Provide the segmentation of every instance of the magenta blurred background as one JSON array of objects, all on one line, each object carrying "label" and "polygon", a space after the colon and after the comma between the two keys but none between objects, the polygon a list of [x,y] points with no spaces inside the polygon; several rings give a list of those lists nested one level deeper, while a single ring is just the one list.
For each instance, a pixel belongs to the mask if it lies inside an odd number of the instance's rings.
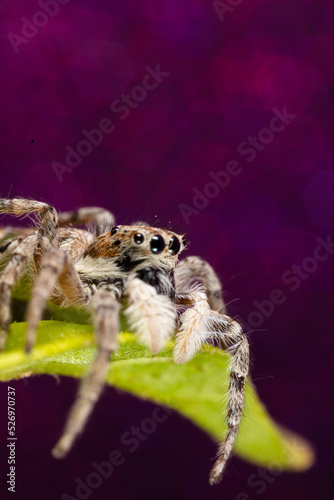
[{"label": "magenta blurred background", "polygon": [[[277,421],[308,438],[317,449],[318,461],[306,474],[281,474],[260,493],[248,481],[258,469],[233,457],[222,485],[209,488],[207,477],[216,446],[207,436],[176,414],[89,498],[232,499],[332,499],[333,454],[330,443],[333,414],[332,384],[334,255],[331,240],[334,229],[334,64],[334,3],[323,0],[258,0],[215,2],[203,0],[108,1],[98,0],[1,1],[1,197],[22,196],[47,201],[61,211],[97,204],[115,212],[119,224],[141,219],[183,232],[191,243],[188,253],[204,256],[222,277],[230,314],[237,317],[249,332],[252,350],[252,376],[262,400]],[[21,406],[16,499],[60,498],[63,493],[74,495],[75,477],[86,477],[92,460],[104,451],[94,447],[86,457],[87,441],[82,441],[68,462],[54,464],[49,454],[75,392],[76,382],[63,379],[61,384],[42,376],[25,386],[22,381],[15,382]],[[119,434],[151,412],[154,405],[140,402],[108,387],[88,430],[99,434],[107,451],[116,447]],[[102,126],[109,132],[93,132],[91,146],[84,134]],[[1,386],[1,403],[3,407],[7,385]],[[0,455],[5,470],[6,451],[2,445]],[[6,419],[1,418],[1,433],[5,432]],[[70,150],[72,163],[65,161]]]}]

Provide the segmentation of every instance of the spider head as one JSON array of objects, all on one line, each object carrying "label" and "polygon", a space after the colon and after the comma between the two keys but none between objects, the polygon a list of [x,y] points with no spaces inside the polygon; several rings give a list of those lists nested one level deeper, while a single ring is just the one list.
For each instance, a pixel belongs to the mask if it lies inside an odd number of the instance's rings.
[{"label": "spider head", "polygon": [[153,267],[169,269],[174,267],[178,259],[180,252],[183,251],[186,245],[184,237],[171,231],[151,227],[143,225],[134,225],[132,226],[117,226],[112,229],[110,233],[110,239],[113,246],[118,248],[117,256],[115,261],[125,268],[136,268],[149,265]]}]

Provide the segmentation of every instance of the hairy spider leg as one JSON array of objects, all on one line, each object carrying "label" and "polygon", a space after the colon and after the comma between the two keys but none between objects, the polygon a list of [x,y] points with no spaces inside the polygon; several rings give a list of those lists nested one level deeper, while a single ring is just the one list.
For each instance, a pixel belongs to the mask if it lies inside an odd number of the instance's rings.
[{"label": "hairy spider leg", "polygon": [[87,224],[92,223],[94,226],[94,231],[97,236],[111,229],[115,224],[115,219],[114,215],[110,212],[102,208],[98,207],[83,207],[76,211],[62,212],[59,215],[59,225],[80,224]]},{"label": "hairy spider leg", "polygon": [[[27,315],[28,328],[26,334],[26,342],[25,346],[26,352],[30,352],[35,343],[37,326],[42,317],[42,314],[47,302],[55,287],[58,283],[64,299],[65,305],[72,305],[82,307],[86,307],[91,297],[91,290],[83,285],[77,272],[70,256],[65,251],[58,249],[50,252],[45,255],[43,259],[41,269],[32,288],[31,299],[28,306]],[[57,300],[61,300],[59,290]]]},{"label": "hairy spider leg", "polygon": [[210,264],[202,258],[195,256],[188,256],[177,264],[175,272],[175,277],[177,290],[181,290],[195,281],[199,281],[204,286],[211,309],[219,312],[222,314],[226,314],[226,308],[222,294],[222,285],[216,273]]},{"label": "hairy spider leg", "polygon": [[68,416],[63,433],[61,437],[51,452],[55,458],[63,458],[71,449],[77,436],[82,432],[93,409],[101,394],[105,382],[105,378],[109,367],[110,357],[112,353],[117,347],[117,342],[116,338],[119,328],[119,310],[120,306],[115,293],[101,289],[95,293],[92,299],[91,306],[92,313],[97,345],[97,351],[94,359],[81,383],[77,396]]},{"label": "hairy spider leg", "polygon": [[0,277],[0,325],[1,329],[0,336],[0,352],[4,349],[11,319],[11,297],[12,291],[22,274],[24,267],[36,244],[37,240],[37,234],[23,238],[17,238],[6,243],[0,247],[0,252],[2,248],[2,256],[6,263],[3,271]]},{"label": "hairy spider leg", "polygon": [[230,370],[230,376],[226,422],[228,426],[227,434],[219,447],[217,458],[210,474],[210,484],[217,484],[222,478],[223,472],[234,445],[243,411],[245,382],[249,369],[249,346],[247,338],[242,331],[241,326],[230,318],[211,310],[204,290],[199,288],[193,292],[176,295],[176,304],[193,305],[181,315],[181,328],[177,336],[174,351],[174,358],[176,363],[183,363],[189,360],[198,352],[202,343],[211,339],[221,338],[223,344],[232,355]]}]

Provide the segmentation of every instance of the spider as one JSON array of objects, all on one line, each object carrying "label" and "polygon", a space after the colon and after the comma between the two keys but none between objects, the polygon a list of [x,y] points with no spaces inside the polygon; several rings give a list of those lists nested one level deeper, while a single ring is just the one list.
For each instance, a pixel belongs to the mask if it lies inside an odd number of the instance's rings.
[{"label": "spider", "polygon": [[[0,237],[13,233],[0,247],[0,348],[4,348],[11,319],[10,307],[12,290],[19,281],[31,287],[31,296],[27,310],[27,327],[25,349],[29,353],[35,344],[37,326],[48,299],[62,307],[71,306],[89,310],[92,316],[97,346],[95,357],[82,381],[66,422],[63,433],[52,451],[54,458],[64,458],[72,448],[77,437],[82,432],[103,388],[112,353],[116,350],[120,308],[124,306],[129,325],[152,353],[158,353],[177,330],[174,348],[174,361],[179,364],[187,362],[200,350],[202,343],[215,339],[232,354],[230,368],[227,413],[227,432],[219,447],[216,460],[210,474],[210,485],[220,481],[235,441],[243,409],[245,382],[249,367],[249,345],[240,325],[226,314],[220,281],[209,263],[198,257],[188,257],[179,262],[179,255],[186,247],[184,237],[171,231],[148,226],[141,221],[132,225],[115,225],[114,215],[98,207],[82,208],[75,212],[58,213],[53,206],[42,202],[18,198],[0,200],[0,213],[18,216],[35,214],[38,220],[38,229],[2,228]],[[90,225],[90,230],[72,226]]]}]

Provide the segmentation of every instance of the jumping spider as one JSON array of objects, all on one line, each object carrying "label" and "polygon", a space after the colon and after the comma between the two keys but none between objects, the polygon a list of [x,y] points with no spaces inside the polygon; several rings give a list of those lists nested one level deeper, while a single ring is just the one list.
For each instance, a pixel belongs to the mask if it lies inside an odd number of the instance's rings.
[{"label": "jumping spider", "polygon": [[[97,346],[96,356],[81,384],[75,401],[70,411],[62,436],[53,449],[53,455],[58,458],[66,456],[73,446],[76,438],[82,431],[102,391],[111,356],[117,347],[116,336],[119,329],[119,312],[123,302],[130,327],[137,333],[141,342],[148,346],[152,353],[158,353],[177,328],[173,359],[179,364],[190,360],[199,350],[204,342],[215,339],[232,354],[230,370],[227,416],[228,431],[219,448],[217,458],[210,475],[210,484],[219,482],[233,447],[242,415],[245,383],[249,365],[249,344],[239,324],[226,315],[220,282],[212,267],[199,257],[189,257],[178,263],[179,254],[186,248],[183,237],[171,231],[150,227],[141,222],[130,226],[115,226],[114,217],[110,212],[99,208],[83,208],[77,211],[58,214],[54,207],[42,202],[16,198],[11,200],[0,198],[0,212],[17,216],[35,214],[39,221],[38,229],[1,229],[0,236],[15,231],[16,235],[5,241],[0,248],[0,320],[1,324],[0,347],[4,348],[11,317],[10,311],[11,293],[15,283],[28,278],[33,286],[27,312],[26,352],[30,352],[34,345],[37,327],[48,299],[61,307],[72,306],[89,310],[92,314]],[[93,231],[75,228],[71,225],[89,224],[95,227]]]}]

